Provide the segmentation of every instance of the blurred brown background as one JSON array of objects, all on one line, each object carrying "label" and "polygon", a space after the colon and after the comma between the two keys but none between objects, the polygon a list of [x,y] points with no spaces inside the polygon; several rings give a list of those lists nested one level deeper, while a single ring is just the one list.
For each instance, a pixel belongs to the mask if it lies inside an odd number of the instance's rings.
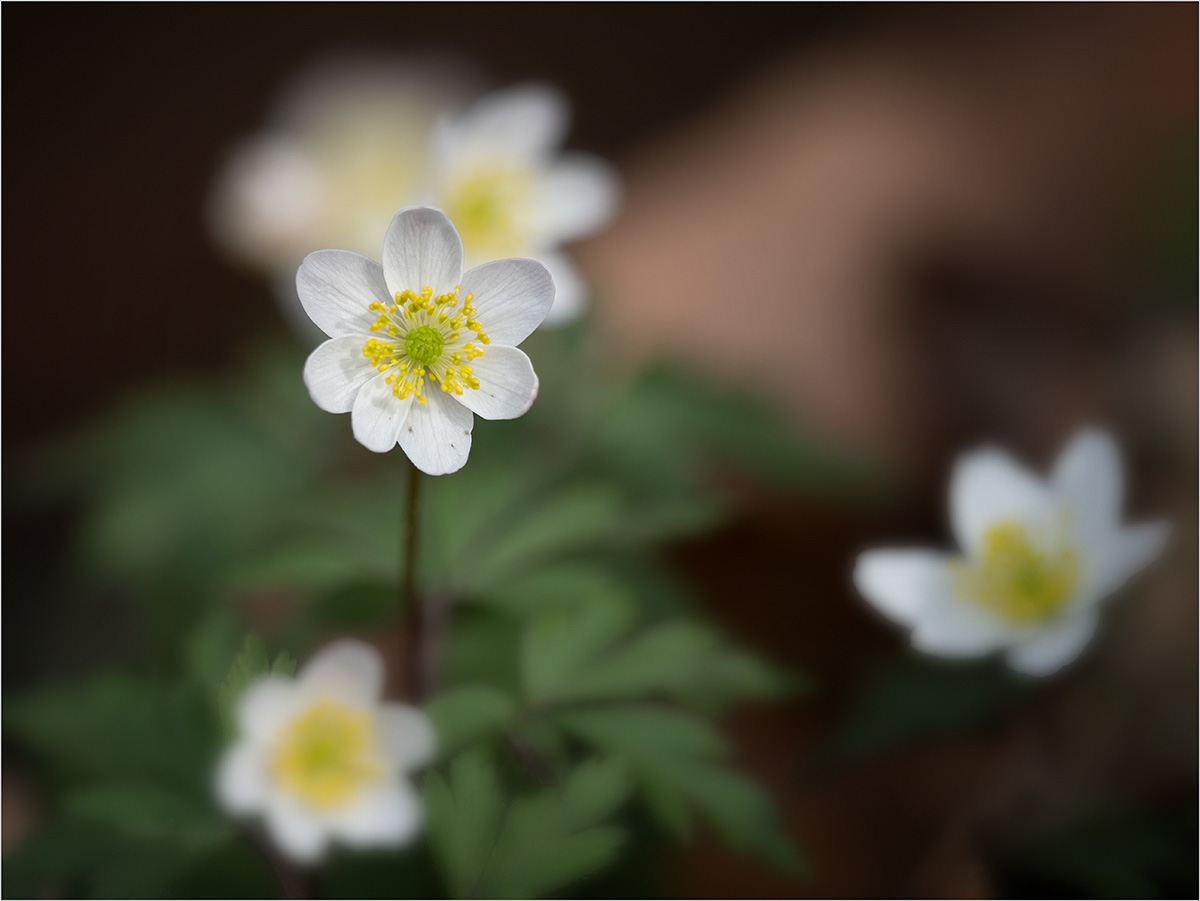
[{"label": "blurred brown background", "polygon": [[[614,228],[578,249],[598,292],[597,317],[610,349],[630,360],[668,354],[761,390],[807,431],[888,473],[896,487],[886,502],[855,506],[765,495],[741,525],[675,555],[713,613],[742,639],[817,676],[819,692],[784,709],[747,712],[730,723],[746,764],[771,787],[819,871],[813,895],[985,895],[994,891],[980,848],[1005,850],[1084,796],[1101,790],[1149,802],[1196,797],[1196,7],[1191,5],[878,6],[748,5],[453,5],[9,7],[5,62],[5,352],[6,488],[19,454],[105,413],[122,395],[171,374],[216,375],[282,323],[261,279],[225,263],[206,234],[202,213],[213,174],[231,142],[258,129],[276,93],[301,66],[330,51],[446,50],[469,58],[498,85],[536,76],[561,84],[576,106],[569,143],[613,158],[627,180],[626,210]],[[864,665],[900,643],[848,591],[849,560],[870,543],[947,541],[941,509],[949,460],[966,444],[994,438],[1043,467],[1081,423],[1113,427],[1127,449],[1133,514],[1173,520],[1173,546],[1111,626],[1097,664],[992,734],[933,740],[821,778],[803,776],[803,765],[841,716]],[[63,523],[21,520],[5,509],[7,644],[17,641],[41,571],[54,564]],[[787,895],[795,888],[705,840],[675,864],[679,895]],[[769,563],[782,557],[805,576],[802,588],[783,592]],[[751,321],[728,314],[744,303],[759,311]],[[1074,728],[1079,709],[1101,711]]]}]

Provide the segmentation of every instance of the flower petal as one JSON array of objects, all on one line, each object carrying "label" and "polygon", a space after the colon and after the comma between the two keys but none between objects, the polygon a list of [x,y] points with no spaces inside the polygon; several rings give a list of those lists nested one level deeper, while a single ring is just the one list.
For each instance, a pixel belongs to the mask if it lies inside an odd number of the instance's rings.
[{"label": "flower petal", "polygon": [[386,703],[379,706],[375,721],[380,746],[385,757],[400,771],[410,771],[423,765],[433,758],[436,747],[436,737],[432,723],[422,711],[404,704],[396,703]]},{"label": "flower petal", "polygon": [[952,596],[944,596],[936,599],[912,633],[911,644],[915,649],[933,655],[950,658],[975,657],[990,653],[1011,642],[1015,629],[983,610]]},{"label": "flower petal", "polygon": [[384,665],[379,652],[369,644],[354,639],[342,639],[325,647],[309,660],[299,673],[298,682],[305,695],[332,694],[348,702],[359,705],[372,705],[381,697],[384,683]]},{"label": "flower petal", "polygon": [[859,555],[853,574],[855,585],[866,600],[889,619],[910,626],[916,625],[937,597],[944,596],[948,590],[948,556],[942,553],[919,549],[897,549],[893,550],[872,550]]},{"label": "flower petal", "polygon": [[378,374],[363,355],[362,348],[371,337],[362,335],[353,335],[328,340],[317,347],[307,359],[303,373],[304,382],[315,404],[323,410],[333,413],[346,413],[353,408],[354,400],[362,386]]},{"label": "flower petal", "polygon": [[1164,522],[1137,524],[1122,528],[1110,537],[1103,547],[1103,551],[1089,558],[1090,568],[1090,598],[1097,601],[1117,590],[1135,573],[1144,567],[1160,554],[1170,534],[1170,525]]},{"label": "flower petal", "polygon": [[265,814],[265,822],[272,841],[284,855],[296,862],[304,864],[316,863],[322,858],[328,845],[329,836],[326,824],[309,809],[294,799],[285,795],[275,794],[269,799]]},{"label": "flower petal", "polygon": [[422,821],[421,805],[413,788],[405,782],[389,780],[370,787],[354,803],[334,811],[329,818],[329,828],[347,845],[358,848],[377,847],[396,847],[407,843],[416,836]]},{"label": "flower petal", "polygon": [[1123,478],[1119,451],[1111,436],[1099,430],[1089,429],[1078,433],[1059,457],[1051,477],[1051,485],[1057,500],[1071,513],[1070,521],[1072,530],[1085,546],[1113,532],[1119,524],[1123,490]]},{"label": "flower petal", "polygon": [[468,389],[455,397],[461,404],[485,419],[492,420],[517,418],[529,410],[537,396],[539,382],[531,362],[526,354],[517,348],[493,344],[472,363],[472,375],[480,381],[480,387],[475,390]]},{"label": "flower petal", "polygon": [[255,740],[270,738],[291,717],[300,702],[294,684],[289,680],[274,676],[263,676],[250,683],[238,701],[237,718],[240,734]]},{"label": "flower petal", "polygon": [[517,346],[542,323],[554,302],[555,284],[547,267],[538,261],[529,259],[508,259],[488,263],[474,268],[463,274],[461,291],[474,295],[472,303],[479,311],[477,316],[491,340],[498,345]]},{"label": "flower petal", "polygon": [[1093,610],[1070,618],[1010,648],[1007,654],[1009,663],[1014,669],[1035,676],[1049,675],[1071,662],[1077,657],[1092,637],[1098,622],[1098,617]]},{"label": "flower petal", "polygon": [[984,530],[999,520],[1025,521],[1043,516],[1049,506],[1048,494],[1040,480],[1000,449],[988,447],[963,455],[956,462],[950,488],[950,512],[953,532],[962,549],[971,557],[979,552]]},{"label": "flower petal", "polygon": [[570,113],[568,100],[561,91],[546,83],[526,83],[489,94],[439,132],[438,142],[441,150],[440,158],[452,160],[463,157],[494,159],[498,157],[532,161],[546,158],[563,143],[569,123]]},{"label": "flower petal", "polygon": [[437,387],[427,392],[427,404],[414,403],[399,435],[399,444],[414,465],[429,475],[442,475],[457,471],[465,464],[470,452],[473,413]]},{"label": "flower petal", "polygon": [[620,197],[620,180],[614,167],[598,157],[583,153],[564,154],[543,181],[536,206],[534,229],[540,243],[552,246],[574,240],[597,231],[611,221],[616,212]]},{"label": "flower petal", "polygon": [[378,374],[360,388],[354,400],[352,410],[352,428],[355,439],[372,451],[382,453],[391,450],[397,442],[397,437],[414,405],[412,396],[402,399],[395,396],[385,374]]},{"label": "flower petal", "polygon": [[551,273],[555,291],[553,305],[540,327],[552,328],[567,324],[579,318],[586,310],[588,298],[588,290],[581,275],[573,262],[565,253],[551,252],[540,254],[540,260]]},{"label": "flower petal", "polygon": [[394,216],[385,236],[383,252],[383,267],[388,291],[384,299],[394,298],[395,293],[408,290],[420,293],[424,287],[430,287],[435,295],[450,292],[459,284],[463,271],[463,245],[458,233],[444,212],[433,207],[410,207],[400,211]]},{"label": "flower petal", "polygon": [[219,762],[216,777],[216,792],[221,805],[232,814],[247,814],[261,810],[266,801],[268,780],[262,746],[249,742],[240,742],[227,750]]},{"label": "flower petal", "polygon": [[368,309],[370,303],[387,301],[392,295],[387,289],[382,266],[365,256],[345,250],[322,250],[307,254],[296,274],[296,289],[305,312],[318,327],[332,338],[367,332],[377,316]]},{"label": "flower petal", "polygon": [[996,618],[954,596],[950,584],[949,556],[937,552],[919,549],[871,550],[860,555],[854,571],[855,584],[866,599],[888,618],[913,629],[910,640],[913,647],[923,652],[946,657],[976,656],[987,653],[1003,645],[1012,631]]}]

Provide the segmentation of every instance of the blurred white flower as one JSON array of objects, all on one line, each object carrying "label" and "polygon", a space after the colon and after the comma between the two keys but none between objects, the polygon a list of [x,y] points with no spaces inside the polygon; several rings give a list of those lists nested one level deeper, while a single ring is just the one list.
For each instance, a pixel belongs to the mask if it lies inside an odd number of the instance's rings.
[{"label": "blurred white flower", "polygon": [[536,397],[539,383],[529,358],[515,347],[541,323],[554,301],[555,285],[545,265],[531,259],[507,259],[481,265],[463,273],[463,246],[455,227],[441,210],[417,206],[397,212],[384,238],[383,265],[351,251],[327,250],[310,253],[299,267],[296,282],[301,302],[313,322],[331,338],[311,353],[304,368],[304,381],[316,405],[329,412],[350,412],[355,439],[374,452],[386,452],[399,443],[414,465],[432,476],[458,471],[468,459],[475,413],[486,419],[513,419],[527,412]]},{"label": "blurred white flower", "polygon": [[248,686],[238,704],[239,737],[219,763],[216,782],[219,799],[230,813],[262,816],[272,842],[290,859],[309,864],[322,857],[332,839],[356,848],[400,846],[412,840],[420,829],[422,817],[419,797],[405,775],[431,760],[436,742],[432,725],[421,711],[403,704],[380,702],[384,677],[383,661],[374,649],[358,641],[342,640],[324,648],[307,663],[295,680],[270,675]]},{"label": "blurred white flower", "polygon": [[528,85],[490,94],[460,116],[470,92],[462,63],[424,59],[405,62],[369,58],[334,61],[313,68],[287,91],[264,131],[233,148],[216,179],[209,200],[209,220],[214,237],[231,256],[264,272],[275,284],[285,311],[294,321],[299,315],[292,275],[303,256],[314,247],[336,247],[373,254],[379,232],[397,208],[426,202],[446,209],[462,230],[469,266],[503,257],[522,256],[543,259],[554,274],[560,298],[548,320],[565,322],[582,311],[586,291],[579,275],[559,245],[600,229],[615,213],[619,182],[610,165],[583,153],[559,154],[569,119],[567,101],[550,86]]},{"label": "blurred white flower", "polygon": [[448,213],[463,237],[467,266],[505,257],[529,256],[546,263],[554,277],[558,294],[546,324],[566,323],[580,314],[587,299],[583,281],[570,259],[559,251],[562,244],[589,235],[608,224],[616,212],[620,190],[616,171],[600,158],[581,152],[560,153],[569,122],[569,105],[563,94],[547,84],[527,84],[489,94],[460,116],[439,125],[434,151],[433,202]]},{"label": "blurred white flower", "polygon": [[1040,480],[999,449],[984,448],[959,458],[950,487],[951,526],[963,553],[960,557],[923,549],[872,550],[860,555],[853,576],[864,597],[883,614],[912,630],[911,641],[916,650],[947,657],[972,657],[1003,649],[1012,668],[1034,675],[1048,675],[1074,660],[1090,639],[1097,625],[1097,604],[1160,553],[1169,531],[1165,523],[1121,526],[1123,482],[1118,449],[1109,435],[1089,429],[1078,433],[1059,458],[1048,481]]},{"label": "blurred white flower", "polygon": [[234,148],[214,184],[209,211],[215,237],[237,258],[270,271],[285,270],[289,278],[304,255],[314,247],[343,247],[364,253],[373,252],[380,232],[396,209],[420,200],[429,179],[431,144],[437,122],[463,105],[468,92],[451,61],[415,60],[404,64],[387,57],[331,60],[309,69],[285,91],[264,131]]}]

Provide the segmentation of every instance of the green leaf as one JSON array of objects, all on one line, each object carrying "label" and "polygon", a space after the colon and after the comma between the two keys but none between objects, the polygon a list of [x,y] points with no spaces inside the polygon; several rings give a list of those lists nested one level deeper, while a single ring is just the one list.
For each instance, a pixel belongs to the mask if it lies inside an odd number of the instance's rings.
[{"label": "green leaf", "polygon": [[698,681],[705,662],[716,650],[720,640],[713,632],[695,622],[680,621],[661,625],[635,637],[590,665],[585,660],[582,670],[552,691],[557,700],[585,700],[633,698],[653,693],[677,694],[686,690],[691,683]]},{"label": "green leaf", "polygon": [[217,750],[211,711],[197,687],[172,686],[120,677],[96,677],[83,684],[46,690],[8,700],[3,707],[5,736],[28,742],[48,765],[74,777],[113,779],[128,777],[193,788],[201,783],[207,791],[207,773]]},{"label": "green leaf", "polygon": [[288,678],[293,676],[297,667],[297,661],[285,650],[281,650],[276,656],[270,667],[270,674],[273,675]]},{"label": "green leaf", "polygon": [[557,720],[566,730],[625,763],[635,778],[652,812],[670,831],[682,837],[690,833],[689,809],[695,808],[737,849],[756,853],[788,872],[800,874],[807,870],[802,858],[786,837],[769,800],[753,783],[717,763],[727,752],[727,746],[706,721],[687,714],[657,708],[626,706],[558,715]]},{"label": "green leaf", "polygon": [[594,758],[581,764],[562,787],[561,797],[572,825],[578,828],[603,820],[616,811],[629,798],[632,788],[625,766],[619,761],[614,759]]},{"label": "green leaf", "polygon": [[434,771],[425,777],[423,793],[431,843],[452,895],[459,898],[479,896],[485,868],[488,864],[504,811],[502,790],[493,763],[481,752],[468,752],[459,756],[451,767],[448,782]]},{"label": "green leaf", "polygon": [[493,533],[491,542],[482,542],[472,555],[471,565],[463,574],[472,593],[485,593],[488,586],[502,581],[556,557],[607,542],[617,535],[622,521],[622,507],[619,494],[612,486],[601,484],[570,485],[527,507],[517,508],[503,530]]},{"label": "green leaf", "polygon": [[628,795],[628,785],[618,765],[597,761],[584,764],[568,778],[561,789],[546,788],[531,795],[515,797],[505,807],[499,777],[492,763],[480,752],[467,752],[454,761],[448,782],[433,772],[425,780],[425,799],[431,842],[452,894],[458,897],[532,897],[554,891],[613,862],[625,837],[621,830],[598,824],[618,808]]},{"label": "green leaf", "polygon": [[933,735],[974,730],[990,725],[1023,701],[1030,689],[1031,681],[1014,675],[997,663],[963,664],[929,662],[906,656],[886,662],[869,673],[851,706],[849,714],[821,755],[821,765],[841,764]]},{"label": "green leaf", "polygon": [[609,568],[581,562],[561,562],[554,565],[532,569],[522,573],[516,578],[491,587],[488,593],[479,598],[482,602],[497,605],[519,615],[529,615],[543,608],[568,602],[584,605],[607,602],[611,599],[628,594],[626,587],[613,574]]},{"label": "green leaf", "polygon": [[760,788],[743,776],[722,767],[701,764],[687,766],[678,771],[677,786],[732,847],[744,853],[755,853],[792,875],[809,875],[809,866],[787,836],[774,807]]},{"label": "green leaf", "polygon": [[232,825],[209,806],[200,804],[193,799],[156,785],[139,782],[111,783],[67,793],[62,800],[63,810],[80,820],[93,822],[118,830],[133,838],[150,839],[166,838],[175,840],[188,848],[201,848],[215,844],[231,834]]},{"label": "green leaf", "polygon": [[521,649],[522,682],[527,699],[535,704],[552,698],[572,675],[588,667],[595,658],[632,625],[636,614],[632,605],[624,596],[616,595],[584,601],[569,599],[538,611],[527,623]]},{"label": "green leaf", "polygon": [[706,713],[720,713],[736,702],[777,700],[808,689],[808,681],[799,674],[782,670],[751,652],[735,647],[723,646],[712,651],[704,660],[694,680],[680,687],[672,696],[691,707]]},{"label": "green leaf", "polygon": [[608,708],[559,714],[555,718],[564,728],[596,747],[635,764],[672,764],[680,758],[713,759],[724,756],[728,750],[727,744],[706,720],[678,711],[641,705],[624,705]]},{"label": "green leaf", "polygon": [[446,758],[473,743],[503,731],[512,721],[517,711],[515,701],[503,692],[486,685],[469,685],[454,688],[440,694],[425,706],[425,712],[433,722],[437,737],[439,757]]}]

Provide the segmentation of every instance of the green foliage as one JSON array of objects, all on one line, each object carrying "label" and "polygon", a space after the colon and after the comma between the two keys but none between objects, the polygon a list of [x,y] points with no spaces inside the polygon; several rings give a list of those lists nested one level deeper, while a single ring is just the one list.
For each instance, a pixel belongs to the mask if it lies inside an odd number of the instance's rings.
[{"label": "green foliage", "polygon": [[[575,338],[538,335],[531,341],[543,392],[530,414],[510,423],[477,422],[470,464],[450,478],[424,479],[417,577],[425,598],[448,616],[439,693],[424,707],[437,728],[438,758],[423,781],[429,840],[401,853],[337,854],[320,884],[328,892],[359,896],[429,895],[439,877],[456,896],[529,897],[557,893],[606,869],[631,848],[631,822],[649,812],[671,831],[686,836],[697,814],[733,845],[797,873],[801,867],[763,792],[728,768],[729,749],[709,718],[734,703],[779,698],[801,683],[695,619],[688,590],[664,568],[657,548],[718,526],[736,512],[736,497],[718,490],[716,476],[733,468],[789,488],[826,488],[841,476],[828,459],[779,426],[762,407],[663,369],[632,380],[609,378],[586,364]],[[212,804],[210,778],[222,740],[234,736],[237,701],[254,678],[294,673],[296,660],[267,646],[305,649],[328,634],[389,628],[399,613],[397,581],[411,562],[400,558],[407,464],[398,454],[369,455],[353,442],[346,421],[315,409],[297,376],[305,353],[285,347],[260,353],[252,370],[228,385],[172,386],[136,399],[102,426],[39,454],[23,494],[26,503],[76,503],[81,513],[71,573],[75,595],[116,597],[139,654],[135,671],[6,700],[5,735],[30,752],[55,799],[53,816],[6,861],[5,890],[31,896],[59,887],[70,894],[259,896],[272,892],[269,868]],[[276,628],[254,614],[255,601],[286,596],[291,616]]]},{"label": "green foliage", "polygon": [[734,847],[744,852],[758,854],[787,872],[799,875],[808,871],[801,855],[786,838],[769,800],[755,784],[719,764],[729,748],[708,722],[692,715],[640,705],[625,705],[560,715],[558,721],[564,729],[625,764],[639,784],[649,805],[665,826],[684,836],[690,831],[689,809],[696,809]]},{"label": "green foliage", "polygon": [[438,739],[438,757],[449,757],[461,749],[489,737],[500,734],[516,717],[517,709],[515,701],[503,692],[486,685],[464,685],[443,693],[426,705],[425,712],[433,722]]},{"label": "green foliage", "polygon": [[431,842],[455,897],[531,897],[545,894],[602,869],[614,860],[625,837],[622,829],[604,823],[624,802],[630,790],[619,768],[611,763],[587,761],[570,774],[562,786],[514,796],[504,790],[498,770],[485,754],[470,751],[453,762],[447,781],[434,772],[427,777],[424,790]]},{"label": "green foliage", "polygon": [[832,765],[845,763],[934,735],[982,729],[997,721],[1022,702],[1032,687],[1030,682],[995,662],[959,664],[931,661],[905,656],[887,661],[867,674],[846,718],[822,754],[822,765]]}]

